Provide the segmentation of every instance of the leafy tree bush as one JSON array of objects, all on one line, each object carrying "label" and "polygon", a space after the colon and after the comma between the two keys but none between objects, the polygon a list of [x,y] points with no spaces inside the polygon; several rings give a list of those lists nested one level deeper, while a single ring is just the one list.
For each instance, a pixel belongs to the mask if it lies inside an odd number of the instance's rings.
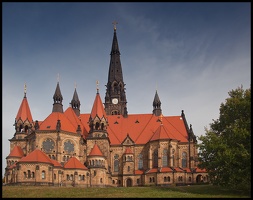
[{"label": "leafy tree bush", "polygon": [[232,189],[240,189],[250,191],[251,189],[251,88],[244,90],[242,86],[234,90],[228,92],[229,96],[224,103],[221,103],[219,119],[213,121],[210,125],[210,130],[205,129],[205,136],[201,135],[198,139],[202,142],[199,145],[199,167],[203,169],[204,167],[209,173],[210,179],[213,184],[228,187]]}]

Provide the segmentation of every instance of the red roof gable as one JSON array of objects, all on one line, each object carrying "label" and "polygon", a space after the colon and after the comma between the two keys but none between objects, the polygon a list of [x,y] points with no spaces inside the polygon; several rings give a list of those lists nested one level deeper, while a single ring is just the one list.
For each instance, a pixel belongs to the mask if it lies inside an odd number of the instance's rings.
[{"label": "red roof gable", "polygon": [[103,156],[103,155],[97,144],[94,144],[94,146],[91,151],[89,155],[90,156]]},{"label": "red roof gable", "polygon": [[[107,116],[109,125],[107,129],[111,145],[120,145],[124,140],[129,133],[129,137],[133,140],[135,144],[145,144],[150,141],[151,138],[155,139],[155,137],[160,138],[166,139],[168,138],[178,140],[182,142],[188,142],[188,134],[184,123],[181,116],[175,116],[169,117],[163,116],[163,123],[162,128],[158,117],[152,114],[129,114],[127,119],[120,115],[111,115]],[[156,130],[158,132],[155,134]],[[160,126],[160,131],[159,129]]]},{"label": "red roof gable", "polygon": [[57,161],[53,159],[51,159],[52,164],[53,162],[54,167],[62,167],[62,165]]},{"label": "red roof gable", "polygon": [[64,166],[65,169],[82,169],[87,170],[87,167],[80,162],[76,157],[71,157],[68,161]]},{"label": "red roof gable", "polygon": [[135,174],[138,174],[139,175],[144,173],[144,171],[140,170],[135,170]]},{"label": "red roof gable", "polygon": [[133,153],[130,147],[127,147],[125,151],[125,154],[133,154]]},{"label": "red roof gable", "polygon": [[53,164],[51,160],[45,153],[38,149],[36,149],[33,151],[25,157],[21,158],[19,162],[39,162]]},{"label": "red roof gable", "polygon": [[65,115],[70,121],[77,130],[78,125],[80,125],[82,135],[85,135],[86,136],[88,132],[81,121],[81,117],[78,117],[74,111],[73,108],[69,107],[68,107],[64,113]]},{"label": "red roof gable", "polygon": [[173,172],[173,170],[169,167],[162,167],[160,170],[160,172]]},{"label": "red roof gable", "polygon": [[96,116],[96,115],[101,119],[102,117],[106,118],[107,116],[105,112],[103,104],[100,97],[99,92],[98,94],[97,92],[96,97],[94,101],[91,113],[91,117],[94,119]]},{"label": "red roof gable", "polygon": [[154,134],[150,140],[151,141],[162,139],[166,139],[170,138],[170,137],[167,131],[163,125],[162,123],[157,129]]},{"label": "red roof gable", "polygon": [[67,131],[70,132],[76,133],[77,127],[74,126],[72,122],[68,119],[64,113],[58,112],[52,112],[40,125],[39,131],[40,130],[56,130],[57,121],[60,120],[61,124],[61,130]]},{"label": "red roof gable", "polygon": [[14,147],[10,153],[7,157],[7,158],[10,157],[17,157],[22,158],[24,155],[23,151],[20,146],[14,146]]},{"label": "red roof gable", "polygon": [[24,97],[22,101],[18,112],[16,116],[16,121],[20,119],[24,122],[27,118],[29,122],[32,122],[33,121],[31,113],[28,102],[26,97]]}]

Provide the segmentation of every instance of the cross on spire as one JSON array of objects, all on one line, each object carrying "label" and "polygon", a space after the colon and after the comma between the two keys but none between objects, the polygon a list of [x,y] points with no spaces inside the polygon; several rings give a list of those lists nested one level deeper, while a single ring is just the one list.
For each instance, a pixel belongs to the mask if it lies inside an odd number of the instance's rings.
[{"label": "cross on spire", "polygon": [[118,24],[118,23],[115,19],[112,23],[114,25],[114,29],[116,32],[116,24]]},{"label": "cross on spire", "polygon": [[97,95],[99,93],[99,89],[98,84],[99,86],[99,81],[97,79],[96,83]]},{"label": "cross on spire", "polygon": [[27,92],[26,82],[24,85],[24,95],[26,98],[26,90]]}]

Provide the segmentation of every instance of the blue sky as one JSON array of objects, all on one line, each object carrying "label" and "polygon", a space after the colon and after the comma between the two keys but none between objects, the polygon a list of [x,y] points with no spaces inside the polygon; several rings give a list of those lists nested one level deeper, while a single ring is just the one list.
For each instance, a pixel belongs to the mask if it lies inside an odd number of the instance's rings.
[{"label": "blue sky", "polygon": [[204,135],[206,127],[219,117],[219,107],[228,97],[228,92],[241,86],[245,89],[250,87],[251,79],[251,59],[250,55],[251,31],[250,15],[251,7],[250,2],[238,3],[181,3],[121,3],[117,2],[103,3],[56,3],[42,2],[30,3],[4,2],[2,6],[2,102],[3,114],[2,137],[2,175],[6,166],[6,158],[10,150],[10,144],[8,140],[14,136],[14,121],[24,95],[24,84],[27,84],[27,97],[34,120],[43,120],[52,112],[53,96],[57,82],[57,74],[60,74],[60,86],[63,97],[64,110],[68,108],[74,92],[75,82],[81,105],[81,113],[90,113],[96,93],[96,83],[98,79],[101,98],[104,102],[105,91],[108,75],[110,56],[113,34],[113,20],[117,21],[117,33],[126,92],[128,110],[128,114],[152,113],[152,105],[156,89],[162,103],[162,111],[164,116],[172,116],[179,115],[184,110],[188,124],[192,124],[193,130],[196,136]]}]

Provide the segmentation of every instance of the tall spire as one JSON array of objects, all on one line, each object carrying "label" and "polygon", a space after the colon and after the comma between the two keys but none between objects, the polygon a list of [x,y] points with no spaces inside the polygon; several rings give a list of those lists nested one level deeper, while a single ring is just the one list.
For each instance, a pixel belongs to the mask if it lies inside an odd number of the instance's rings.
[{"label": "tall spire", "polygon": [[54,102],[52,112],[62,112],[63,114],[63,107],[62,102],[63,98],[61,93],[59,84],[59,80],[58,80],[55,92],[53,98]]},{"label": "tall spire", "polygon": [[156,91],[155,96],[153,102],[153,114],[156,116],[160,116],[162,113],[161,106],[161,102],[158,95],[157,90]]},{"label": "tall spire", "polygon": [[116,31],[116,26],[117,22],[115,21],[113,22],[114,28],[114,32],[111,51],[110,56],[111,56],[110,61],[108,76],[108,81],[106,87],[107,87],[106,91],[105,100],[105,110],[108,116],[109,115],[122,115],[127,118],[127,107],[126,105],[127,103],[125,91],[125,85],[123,79],[123,75],[121,63],[120,58],[120,53],[119,48]]},{"label": "tall spire", "polygon": [[75,88],[72,100],[71,99],[71,103],[70,103],[72,108],[78,117],[80,114],[80,101],[78,97],[78,95],[76,89],[76,85],[75,83]]}]

